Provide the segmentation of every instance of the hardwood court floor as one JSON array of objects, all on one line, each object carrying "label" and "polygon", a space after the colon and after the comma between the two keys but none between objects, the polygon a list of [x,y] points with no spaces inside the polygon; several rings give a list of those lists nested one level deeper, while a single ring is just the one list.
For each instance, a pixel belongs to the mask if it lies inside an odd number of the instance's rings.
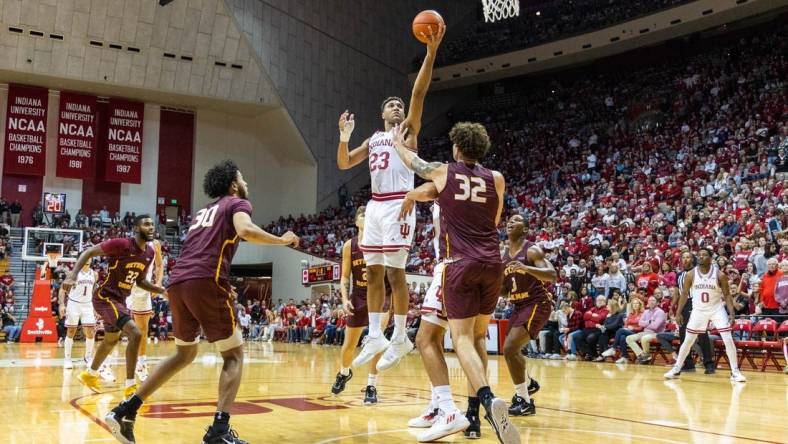
[{"label": "hardwood court floor", "polygon": [[[537,416],[513,420],[520,427],[524,442],[577,443],[788,443],[788,378],[784,374],[745,372],[750,382],[732,386],[724,369],[714,376],[685,373],[680,381],[665,383],[661,377],[666,367],[530,360],[531,373],[543,386],[536,396]],[[360,368],[342,396],[332,397],[329,390],[337,369],[338,347],[252,343],[247,346],[247,362],[232,423],[242,438],[254,443],[413,443],[418,429],[407,430],[406,421],[420,412],[429,396],[429,386],[417,352],[409,355],[397,367],[379,377],[379,406],[363,407],[361,391],[366,384],[366,371]],[[62,348],[47,344],[0,344],[0,435],[5,443],[75,443],[112,442],[111,436],[102,427],[101,417],[121,398],[121,386],[106,387],[106,392],[97,396],[82,387],[75,378],[82,366],[66,372],[62,368]],[[211,422],[221,361],[209,345],[201,345],[201,353],[196,362],[157,393],[137,422],[137,443],[199,443],[205,427]],[[498,357],[490,357],[490,373],[494,391],[501,397],[510,398],[513,392],[504,361]],[[465,381],[455,356],[448,356],[454,394],[465,394]],[[149,345],[150,361],[173,351],[174,344]],[[497,442],[489,426],[483,423],[481,444]],[[119,380],[122,374],[122,359],[114,358],[113,367]],[[73,356],[81,357],[85,348],[78,342]],[[446,441],[465,442],[460,434]],[[458,404],[464,410],[465,399]]]}]

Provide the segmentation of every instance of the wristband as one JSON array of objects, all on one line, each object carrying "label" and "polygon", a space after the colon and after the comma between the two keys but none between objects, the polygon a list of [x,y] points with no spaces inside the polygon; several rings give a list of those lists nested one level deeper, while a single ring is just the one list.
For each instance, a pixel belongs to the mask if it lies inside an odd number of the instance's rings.
[{"label": "wristband", "polygon": [[349,142],[351,134],[349,134],[345,135],[344,133],[340,132],[340,142],[347,143]]}]

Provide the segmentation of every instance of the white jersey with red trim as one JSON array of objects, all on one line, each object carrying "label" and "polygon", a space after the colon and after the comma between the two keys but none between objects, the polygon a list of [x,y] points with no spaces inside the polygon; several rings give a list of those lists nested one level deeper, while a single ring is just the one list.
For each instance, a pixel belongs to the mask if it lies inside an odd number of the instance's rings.
[{"label": "white jersey with red trim", "polygon": [[373,200],[392,200],[404,198],[406,193],[414,188],[414,174],[401,160],[394,146],[392,132],[378,131],[370,137],[368,145],[368,163],[370,171]]},{"label": "white jersey with red trim", "polygon": [[703,275],[697,266],[693,271],[693,283],[690,290],[690,295],[692,299],[692,307],[693,311],[697,310],[706,311],[714,311],[719,307],[723,306],[723,295],[718,279],[718,266],[712,266],[708,274]]},{"label": "white jersey with red trim", "polygon": [[91,303],[96,280],[94,271],[91,269],[86,272],[81,270],[79,271],[77,276],[76,285],[69,291],[68,298],[71,301],[79,303]]}]

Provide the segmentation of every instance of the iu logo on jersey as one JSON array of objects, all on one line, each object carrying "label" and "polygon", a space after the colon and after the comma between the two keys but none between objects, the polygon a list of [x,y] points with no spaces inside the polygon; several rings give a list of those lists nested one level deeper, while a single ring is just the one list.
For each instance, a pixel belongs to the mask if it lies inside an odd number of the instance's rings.
[{"label": "iu logo on jersey", "polygon": [[400,232],[402,236],[403,239],[407,239],[408,236],[410,232],[410,228],[409,224],[404,224],[400,225]]}]

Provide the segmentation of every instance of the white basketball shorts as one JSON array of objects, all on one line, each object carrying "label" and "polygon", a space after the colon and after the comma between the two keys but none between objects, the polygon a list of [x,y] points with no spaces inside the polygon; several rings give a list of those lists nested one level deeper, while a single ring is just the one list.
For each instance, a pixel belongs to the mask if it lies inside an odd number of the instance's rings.
[{"label": "white basketball shorts", "polygon": [[72,300],[69,300],[66,305],[66,327],[77,327],[81,321],[83,327],[93,327],[96,323],[95,313],[91,302],[76,302]]},{"label": "white basketball shorts", "polygon": [[144,315],[153,313],[152,308],[151,294],[135,285],[131,290],[131,294],[126,301],[127,306],[134,315]]},{"label": "white basketball shorts", "polygon": [[706,310],[701,310],[693,309],[690,315],[687,325],[687,331],[696,334],[705,334],[709,328],[709,321],[720,333],[732,331],[728,314],[725,309],[724,305],[720,304],[716,309]]},{"label": "white basketball shorts", "polygon": [[446,329],[448,328],[448,321],[443,311],[442,284],[444,266],[444,262],[439,262],[434,268],[434,272],[433,279],[427,292],[421,308],[422,320]]},{"label": "white basketball shorts", "polygon": [[366,208],[364,229],[360,247],[364,254],[364,258],[367,265],[382,265],[394,268],[405,269],[414,234],[416,220],[415,215],[415,210],[403,220],[399,220],[399,215],[402,202],[402,197],[395,197],[390,200],[379,200],[388,198],[383,195],[377,195],[385,197],[376,197],[369,201]]}]

